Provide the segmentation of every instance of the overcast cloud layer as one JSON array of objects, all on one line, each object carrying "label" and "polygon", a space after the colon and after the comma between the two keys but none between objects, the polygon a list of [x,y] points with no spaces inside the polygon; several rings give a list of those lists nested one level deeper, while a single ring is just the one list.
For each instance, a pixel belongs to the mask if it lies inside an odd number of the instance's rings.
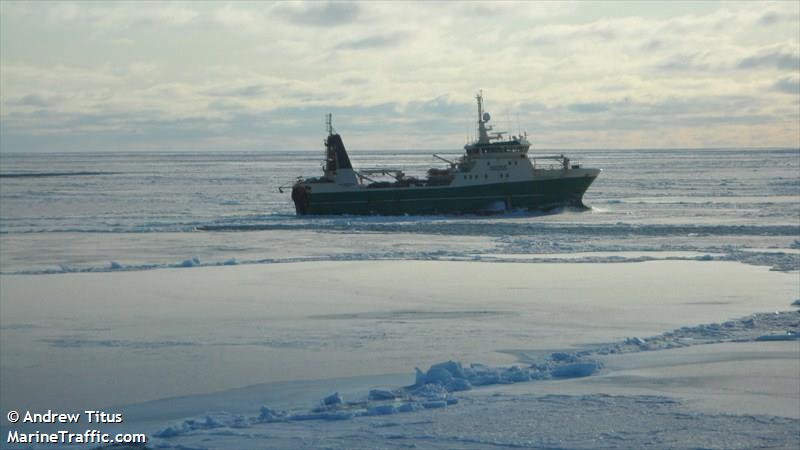
[{"label": "overcast cloud layer", "polygon": [[800,3],[793,1],[770,3],[673,2],[667,3],[410,3],[391,2],[279,3],[30,3],[0,2],[0,149],[4,152],[48,151],[316,149],[324,137],[324,112],[334,112],[334,124],[350,149],[459,149],[475,128],[474,93],[482,88],[497,129],[527,130],[537,148],[800,147]]}]

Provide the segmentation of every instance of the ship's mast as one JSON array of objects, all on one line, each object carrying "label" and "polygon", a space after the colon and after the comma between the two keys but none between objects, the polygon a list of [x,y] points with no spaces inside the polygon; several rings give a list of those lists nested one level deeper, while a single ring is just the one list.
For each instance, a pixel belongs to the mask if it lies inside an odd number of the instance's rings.
[{"label": "ship's mast", "polygon": [[[335,176],[336,170],[335,152],[329,143],[329,139],[327,137],[324,142],[326,149],[326,159],[324,167],[324,177],[332,180]],[[329,138],[335,133],[332,126],[332,113],[326,113],[326,126]]]},{"label": "ship's mast", "polygon": [[490,138],[487,132],[493,128],[485,125],[490,119],[489,113],[484,113],[483,109],[482,96],[482,90],[476,95],[476,99],[478,103],[478,133],[479,135],[477,143],[485,144],[490,142]]},{"label": "ship's mast", "polygon": [[334,134],[334,130],[332,126],[332,115],[333,114],[330,113],[326,114],[326,124],[328,135],[332,135]]},{"label": "ship's mast", "polygon": [[478,124],[482,123],[483,108],[482,99],[482,91],[481,89],[477,95],[476,94],[476,99],[478,103]]}]

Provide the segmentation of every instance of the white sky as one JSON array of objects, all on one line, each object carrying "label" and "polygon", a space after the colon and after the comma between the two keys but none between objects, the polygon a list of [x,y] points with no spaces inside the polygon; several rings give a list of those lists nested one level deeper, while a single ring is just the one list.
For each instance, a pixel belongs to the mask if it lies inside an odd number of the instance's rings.
[{"label": "white sky", "polygon": [[352,149],[459,149],[475,128],[474,94],[482,88],[496,129],[528,130],[535,148],[800,147],[800,2],[562,2],[452,2],[430,3],[390,2],[235,3],[81,2],[74,3],[1,1],[0,6],[0,149],[4,152],[47,151],[316,149],[322,145],[325,112],[334,112],[334,125]]}]

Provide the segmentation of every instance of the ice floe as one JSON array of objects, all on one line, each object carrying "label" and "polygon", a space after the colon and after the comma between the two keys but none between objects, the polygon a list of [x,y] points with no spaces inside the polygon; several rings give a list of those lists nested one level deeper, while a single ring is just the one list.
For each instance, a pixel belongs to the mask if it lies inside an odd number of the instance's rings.
[{"label": "ice floe", "polygon": [[[558,242],[525,238],[500,236],[491,238],[494,248],[450,250],[421,248],[410,250],[373,249],[342,253],[334,251],[311,255],[276,255],[269,257],[250,257],[226,256],[216,259],[194,257],[178,260],[155,262],[103,261],[72,264],[19,266],[4,264],[1,274],[39,275],[69,273],[154,270],[159,269],[290,263],[326,261],[375,261],[398,260],[423,261],[467,261],[483,263],[517,263],[524,264],[547,263],[630,263],[665,260],[678,261],[735,261],[758,266],[770,266],[773,270],[788,271],[800,269],[800,254],[796,250],[786,249],[754,248],[683,243],[648,245],[641,243],[623,245],[611,242],[599,245],[584,243],[582,238],[574,237]],[[420,245],[430,246],[430,242],[420,242]],[[264,249],[262,253],[270,254],[271,250]]]},{"label": "ice floe", "polygon": [[602,370],[602,364],[593,357],[600,355],[657,350],[694,345],[727,342],[796,340],[800,337],[800,313],[792,312],[761,313],[720,323],[684,327],[652,337],[630,337],[616,343],[603,344],[587,350],[553,352],[546,356],[527,360],[528,364],[499,367],[476,363],[465,366],[460,362],[451,360],[431,365],[425,372],[417,368],[414,385],[397,388],[377,388],[369,390],[366,398],[349,401],[336,391],[321,399],[316,407],[305,410],[284,411],[262,406],[258,413],[250,416],[220,412],[186,420],[160,429],[153,436],[160,438],[169,438],[189,434],[195,431],[225,427],[232,428],[246,428],[256,424],[278,422],[319,421],[342,421],[360,417],[383,416],[406,413],[427,409],[444,409],[460,403],[456,393],[482,386],[522,383],[538,380],[575,378],[591,376]]}]

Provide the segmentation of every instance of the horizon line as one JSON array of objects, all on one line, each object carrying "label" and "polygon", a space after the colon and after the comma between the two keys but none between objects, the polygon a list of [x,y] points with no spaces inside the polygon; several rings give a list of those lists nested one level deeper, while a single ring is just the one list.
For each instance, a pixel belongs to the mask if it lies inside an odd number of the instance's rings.
[{"label": "horizon line", "polygon": [[[87,154],[128,153],[252,153],[287,152],[303,152],[322,151],[319,149],[237,149],[233,150],[215,149],[134,149],[112,150],[33,150],[21,151],[17,150],[7,151],[0,149],[0,156],[11,156],[37,154],[41,155],[50,154],[73,154],[82,153]],[[794,150],[800,151],[800,145],[795,147],[783,146],[757,147],[629,147],[624,148],[604,147],[576,147],[550,148],[544,147],[535,149],[539,151],[665,151],[688,150],[710,151],[715,150],[722,151],[737,150],[741,151],[748,150],[761,151]],[[413,149],[409,148],[401,149],[361,149],[349,148],[347,152],[437,152],[450,151],[451,149],[434,148],[426,149]]]}]

